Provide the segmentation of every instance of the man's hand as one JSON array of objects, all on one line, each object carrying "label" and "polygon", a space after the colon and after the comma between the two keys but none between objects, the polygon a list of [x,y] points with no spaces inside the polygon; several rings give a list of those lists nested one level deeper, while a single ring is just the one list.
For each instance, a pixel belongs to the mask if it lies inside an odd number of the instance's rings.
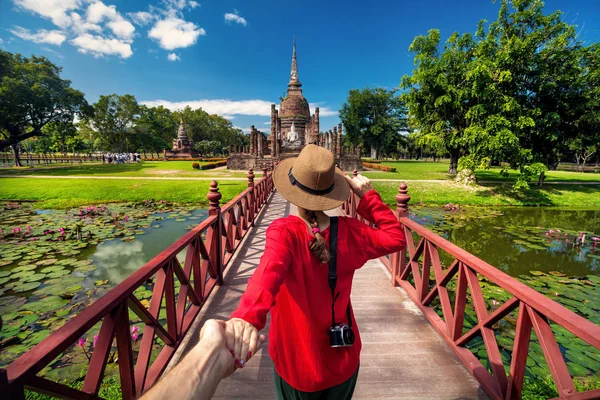
[{"label": "man's hand", "polygon": [[226,334],[226,341],[227,347],[233,356],[236,369],[237,368],[243,368],[245,364],[260,348],[266,340],[265,335],[260,335],[258,331],[253,325],[242,319],[238,318],[234,318],[226,322],[225,326]]},{"label": "man's hand", "polygon": [[197,346],[202,351],[214,351],[217,358],[217,362],[224,374],[223,378],[230,376],[235,371],[234,364],[234,359],[227,349],[226,344],[225,321],[212,319],[206,321],[203,326],[200,333],[200,341]]},{"label": "man's hand", "polygon": [[369,191],[374,189],[372,184],[370,180],[360,174],[355,177],[351,178],[347,175],[345,176],[348,183],[353,192],[360,198],[361,198]]}]

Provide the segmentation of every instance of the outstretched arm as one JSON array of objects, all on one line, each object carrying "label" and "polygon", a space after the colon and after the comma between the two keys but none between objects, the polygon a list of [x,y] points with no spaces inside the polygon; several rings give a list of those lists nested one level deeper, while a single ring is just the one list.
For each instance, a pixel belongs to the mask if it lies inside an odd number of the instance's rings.
[{"label": "outstretched arm", "polygon": [[[200,333],[200,341],[176,367],[164,377],[147,393],[143,396],[143,400],[159,400],[173,398],[185,400],[207,400],[212,397],[220,381],[234,372],[234,364],[233,359],[226,347],[225,332],[226,322],[217,320],[207,320]],[[258,342],[258,347],[262,344],[264,340]]]},{"label": "outstretched arm", "polygon": [[388,206],[384,204],[380,196],[374,189],[368,178],[360,175],[351,179],[347,177],[350,186],[361,200],[356,211],[368,221],[376,225],[376,229],[356,220],[351,220],[352,229],[356,231],[356,237],[360,238],[362,252],[366,260],[374,259],[403,249],[406,245],[406,239],[401,225],[392,211]]},{"label": "outstretched arm", "polygon": [[227,326],[227,347],[231,350],[234,357],[236,367],[243,367],[246,361],[254,354],[257,341],[261,338],[258,333],[266,324],[266,317],[285,278],[290,264],[293,244],[284,220],[276,220],[267,228],[265,248],[258,267],[249,280],[247,287],[238,307],[232,314]]}]

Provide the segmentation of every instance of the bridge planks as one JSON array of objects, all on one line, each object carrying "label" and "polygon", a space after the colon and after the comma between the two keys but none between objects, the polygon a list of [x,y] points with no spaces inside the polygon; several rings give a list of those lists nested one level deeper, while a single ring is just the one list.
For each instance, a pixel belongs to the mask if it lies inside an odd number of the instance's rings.
[{"label": "bridge planks", "polygon": [[[487,398],[477,382],[466,370],[452,351],[434,330],[420,311],[402,290],[391,286],[389,274],[379,260],[372,260],[356,273],[353,284],[352,303],[363,342],[360,371],[354,399],[482,399]],[[196,343],[200,329],[205,320],[211,318],[227,319],[232,311],[236,308],[249,278],[258,264],[264,245],[266,228],[274,220],[296,210],[276,192],[273,198],[257,221],[253,233],[249,235],[232,260],[224,285],[212,294],[203,312],[193,325],[168,368],[174,366]],[[221,383],[215,394],[215,399],[276,399],[273,384],[273,363],[268,355],[266,342],[265,348],[255,355],[245,368],[236,372]],[[269,324],[263,332],[268,332]]]}]

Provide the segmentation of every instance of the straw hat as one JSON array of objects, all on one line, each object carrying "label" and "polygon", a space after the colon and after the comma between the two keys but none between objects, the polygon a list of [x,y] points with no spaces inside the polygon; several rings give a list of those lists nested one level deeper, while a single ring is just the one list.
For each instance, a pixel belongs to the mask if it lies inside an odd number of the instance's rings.
[{"label": "straw hat", "polygon": [[342,204],[349,196],[350,188],[342,171],[335,167],[335,159],[333,154],[325,148],[308,143],[302,150],[298,157],[284,159],[275,168],[273,174],[274,185],[282,196],[291,203],[308,210],[319,211],[334,209]]}]

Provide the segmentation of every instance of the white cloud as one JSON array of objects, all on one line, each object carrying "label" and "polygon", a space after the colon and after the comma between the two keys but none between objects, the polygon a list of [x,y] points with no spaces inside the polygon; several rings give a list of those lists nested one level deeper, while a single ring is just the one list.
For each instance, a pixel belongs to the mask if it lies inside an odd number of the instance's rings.
[{"label": "white cloud", "polygon": [[174,53],[170,53],[167,58],[168,58],[169,61],[180,61],[180,56]]},{"label": "white cloud", "polygon": [[224,18],[227,23],[229,23],[234,22],[242,25],[246,27],[247,23],[246,19],[240,16],[237,10],[234,10],[234,13],[228,13],[224,14]]},{"label": "white cloud", "polygon": [[269,125],[270,127],[271,123],[272,122],[268,121],[263,123],[265,125]]},{"label": "white cloud", "polygon": [[175,16],[169,16],[164,19],[158,21],[149,32],[148,36],[153,39],[157,40],[162,48],[168,50],[172,50],[178,48],[184,48],[195,44],[199,36],[207,35],[204,29],[191,22],[189,22]]},{"label": "white cloud", "polygon": [[138,25],[143,26],[147,25],[156,19],[156,16],[149,12],[143,11],[131,13],[126,14],[131,18],[132,21]]},{"label": "white cloud", "polygon": [[102,32],[102,28],[100,25],[92,23],[88,21],[83,18],[76,12],[72,12],[70,15],[71,23],[71,28],[75,33],[80,34],[87,33],[85,32],[91,31],[99,33]]},{"label": "white cloud", "polygon": [[110,21],[106,24],[118,38],[128,40],[132,40],[135,29],[135,27],[128,21],[124,19],[120,13],[118,13],[115,5],[108,6],[100,1],[96,1],[87,8],[87,19],[88,23],[97,24],[106,20]]},{"label": "white cloud", "polygon": [[[202,99],[200,100],[174,102],[163,100],[142,101],[141,103],[151,107],[163,106],[173,111],[177,110],[181,110],[188,106],[194,109],[201,108],[210,114],[217,114],[226,118],[237,115],[248,115],[265,116],[270,117],[271,113],[271,102],[257,99],[251,100],[244,100],[236,101],[225,99]],[[326,107],[320,107],[320,117],[337,116],[337,112]],[[311,107],[311,114],[314,114],[314,107]],[[266,122],[265,125],[270,124],[270,122]]]},{"label": "white cloud", "polygon": [[15,5],[24,9],[38,14],[45,18],[50,19],[56,25],[63,28],[67,27],[70,23],[70,19],[66,11],[77,9],[82,1],[80,0],[14,0]]},{"label": "white cloud", "polygon": [[197,1],[191,0],[163,0],[163,3],[167,5],[168,8],[172,8],[174,9],[181,10],[187,7],[191,9],[193,9],[201,5]]},{"label": "white cloud", "polygon": [[64,59],[64,56],[62,54],[55,51],[51,49],[46,47],[42,47],[42,51],[43,50],[52,54],[53,54],[60,59]]},{"label": "white cloud", "polygon": [[57,30],[48,31],[43,29],[39,30],[35,33],[33,33],[29,30],[19,26],[15,26],[14,29],[9,30],[12,34],[21,38],[22,39],[32,41],[36,43],[44,43],[56,45],[60,46],[66,39],[65,33]]},{"label": "white cloud", "polygon": [[96,36],[89,34],[81,34],[70,42],[78,48],[78,51],[84,54],[90,53],[96,57],[101,57],[105,55],[117,55],[123,58],[129,58],[133,53],[131,49],[131,45],[129,43],[113,38],[107,38],[100,36]]}]

